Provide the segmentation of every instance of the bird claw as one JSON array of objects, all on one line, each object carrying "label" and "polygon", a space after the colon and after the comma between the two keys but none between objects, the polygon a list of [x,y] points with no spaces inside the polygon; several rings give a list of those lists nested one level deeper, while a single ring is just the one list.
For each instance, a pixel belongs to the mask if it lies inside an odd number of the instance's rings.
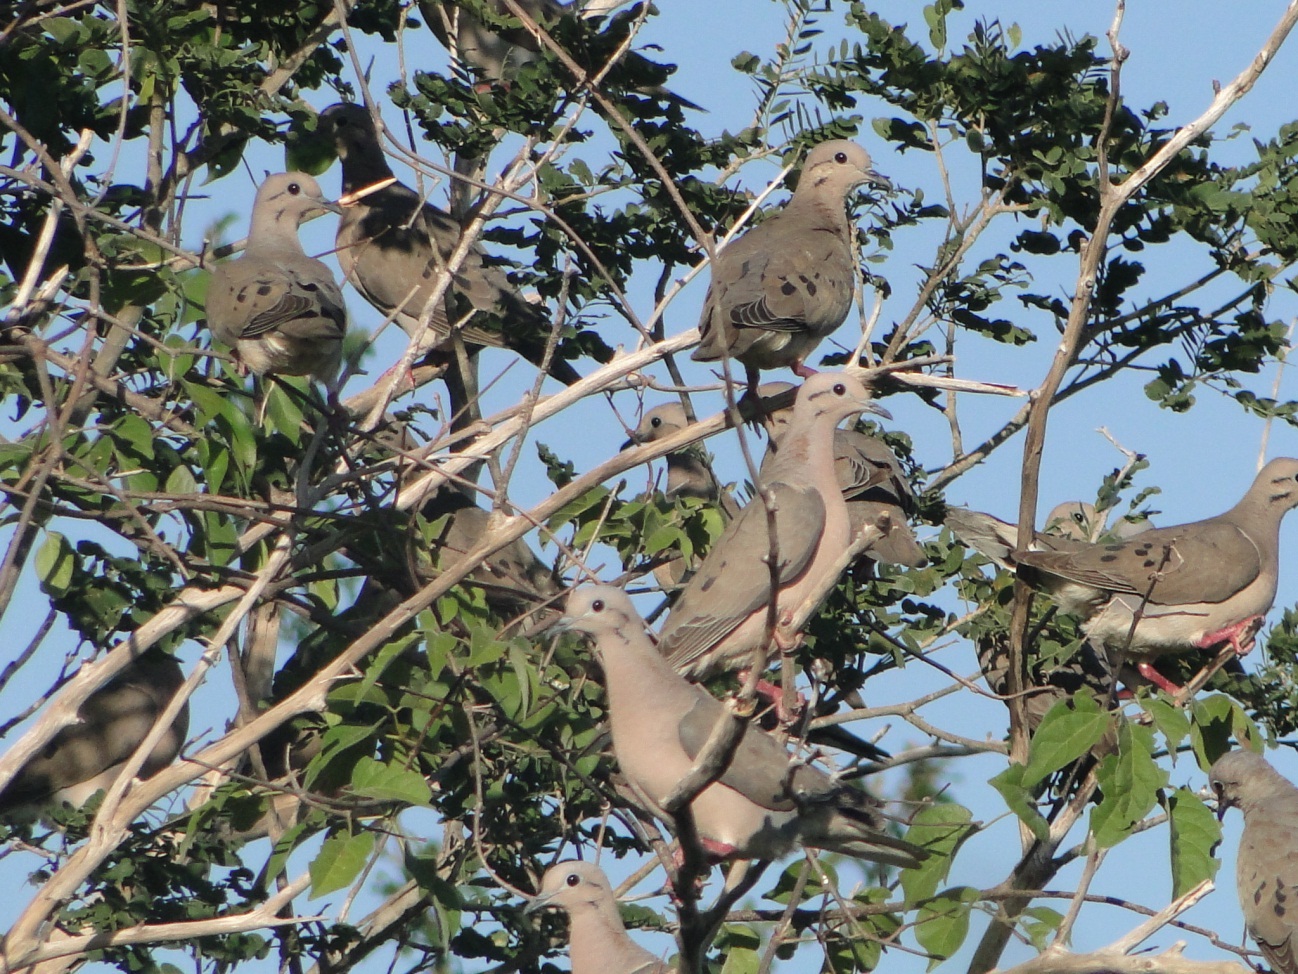
[{"label": "bird claw", "polygon": [[1241,657],[1250,653],[1255,644],[1255,637],[1264,622],[1264,616],[1256,615],[1206,635],[1195,644],[1197,648],[1209,648],[1224,643],[1229,643],[1237,655]]}]

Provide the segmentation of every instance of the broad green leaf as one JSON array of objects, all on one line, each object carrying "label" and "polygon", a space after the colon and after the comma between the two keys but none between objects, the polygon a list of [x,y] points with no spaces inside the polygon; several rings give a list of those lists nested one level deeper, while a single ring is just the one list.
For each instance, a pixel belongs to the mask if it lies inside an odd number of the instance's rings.
[{"label": "broad green leaf", "polygon": [[1119,751],[1106,757],[1097,768],[1097,777],[1103,796],[1102,802],[1091,810],[1090,824],[1097,843],[1104,849],[1121,842],[1156,804],[1158,791],[1166,782],[1167,774],[1152,760],[1153,731],[1125,721],[1119,728]]},{"label": "broad green leaf", "polygon": [[427,781],[422,774],[415,770],[381,762],[371,757],[363,757],[357,763],[352,776],[352,786],[357,794],[382,801],[396,801],[414,805],[426,805],[430,803],[432,793]]},{"label": "broad green leaf", "polygon": [[1184,709],[1175,706],[1164,697],[1155,697],[1143,698],[1141,702],[1144,709],[1150,716],[1155,726],[1166,738],[1168,752],[1175,752],[1182,742],[1191,733],[1191,722]]},{"label": "broad green leaf", "polygon": [[930,971],[961,948],[968,933],[971,905],[978,899],[978,891],[971,887],[951,887],[938,896],[921,905],[917,912],[915,934],[917,941],[932,957],[928,967]]},{"label": "broad green leaf", "polygon": [[1049,837],[1049,825],[1037,810],[1033,796],[1022,784],[1024,766],[1017,764],[1011,764],[1003,771],[988,781],[1001,795],[1009,809],[1032,831],[1035,836],[1043,841]]},{"label": "broad green leaf", "polygon": [[1031,788],[1053,773],[1088,753],[1101,739],[1111,726],[1113,719],[1110,714],[1102,710],[1091,694],[1083,691],[1056,702],[1046,714],[1031,741],[1028,761],[1021,782],[1023,787]]},{"label": "broad green leaf", "polygon": [[1033,906],[1024,910],[1019,922],[1020,928],[1036,949],[1041,950],[1046,949],[1063,920],[1063,914],[1049,907]]},{"label": "broad green leaf", "polygon": [[924,807],[915,815],[905,836],[906,840],[929,851],[931,856],[917,868],[904,870],[901,875],[901,884],[909,902],[914,903],[934,895],[940,883],[946,879],[956,848],[977,828],[971,824],[972,816],[968,809],[952,803],[934,803]]},{"label": "broad green leaf", "polygon": [[73,579],[75,566],[75,559],[72,547],[65,536],[57,532],[48,532],[45,540],[37,551],[35,557],[35,569],[43,591],[54,597],[60,597],[66,594]]},{"label": "broad green leaf", "polygon": [[360,873],[373,850],[376,834],[366,831],[355,835],[340,834],[332,836],[325,840],[319,853],[309,866],[309,873],[311,880],[310,898],[317,898],[325,894],[348,886]]},{"label": "broad green leaf", "polygon": [[1222,830],[1216,816],[1193,791],[1183,786],[1167,797],[1167,804],[1170,821],[1171,863],[1174,899],[1183,895],[1203,880],[1214,878],[1220,864],[1212,853],[1222,837]]},{"label": "broad green leaf", "polygon": [[722,974],[757,974],[760,961],[758,951],[761,944],[760,937],[748,927],[737,924],[728,924],[725,929],[725,959],[722,969]]}]

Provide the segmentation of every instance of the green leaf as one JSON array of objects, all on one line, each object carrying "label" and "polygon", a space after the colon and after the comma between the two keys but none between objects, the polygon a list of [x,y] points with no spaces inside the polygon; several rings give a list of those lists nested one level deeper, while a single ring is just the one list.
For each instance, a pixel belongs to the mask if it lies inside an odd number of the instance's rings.
[{"label": "green leaf", "polygon": [[1097,776],[1103,795],[1102,802],[1091,810],[1090,826],[1100,847],[1109,848],[1122,841],[1156,804],[1159,790],[1166,782],[1167,774],[1152,760],[1153,731],[1127,721],[1119,726],[1119,748],[1117,753],[1107,756],[1097,768]]},{"label": "green leaf", "polygon": [[1181,896],[1204,880],[1214,878],[1220,864],[1213,854],[1213,850],[1222,838],[1222,831],[1217,817],[1192,790],[1182,787],[1166,798],[1170,822],[1171,864],[1174,899]]},{"label": "green leaf", "polygon": [[1086,754],[1101,740],[1112,724],[1112,715],[1102,710],[1090,692],[1080,691],[1070,699],[1062,699],[1054,704],[1046,714],[1031,741],[1029,755],[1021,784],[1026,788],[1032,788],[1052,773],[1066,766]]},{"label": "green leaf", "polygon": [[1148,697],[1141,700],[1143,708],[1150,716],[1155,726],[1165,737],[1167,750],[1174,753],[1191,731],[1191,721],[1183,708],[1177,707],[1163,697]]},{"label": "green leaf", "polygon": [[972,816],[969,810],[953,803],[928,804],[915,815],[905,836],[906,840],[928,850],[931,855],[919,867],[902,871],[901,883],[908,901],[914,903],[935,895],[938,885],[947,878],[955,850],[977,828],[971,824]]},{"label": "green leaf", "polygon": [[35,558],[35,569],[43,591],[53,597],[61,597],[67,593],[74,576],[75,562],[73,548],[65,536],[57,532],[48,532],[45,540],[37,552]]},{"label": "green leaf", "polygon": [[750,928],[737,924],[728,924],[725,928],[725,960],[720,974],[756,974],[759,968],[759,960],[758,949],[761,943],[760,937]]},{"label": "green leaf", "polygon": [[978,891],[971,887],[964,886],[951,888],[920,906],[917,912],[915,935],[918,942],[932,957],[929,964],[929,971],[959,950],[968,934],[971,905],[978,900]]},{"label": "green leaf", "polygon": [[360,873],[373,850],[375,842],[375,833],[366,831],[355,835],[340,834],[329,837],[324,842],[320,852],[308,867],[312,885],[309,898],[316,898],[349,885]]},{"label": "green leaf", "polygon": [[425,777],[415,770],[381,762],[371,757],[363,757],[357,763],[351,778],[352,787],[357,794],[382,801],[396,801],[412,805],[429,805],[432,793]]},{"label": "green leaf", "polygon": [[1049,825],[1037,810],[1033,796],[1022,784],[1024,766],[1012,763],[1007,769],[991,779],[989,783],[1000,793],[1007,806],[1033,833],[1039,840],[1046,841],[1049,836]]}]

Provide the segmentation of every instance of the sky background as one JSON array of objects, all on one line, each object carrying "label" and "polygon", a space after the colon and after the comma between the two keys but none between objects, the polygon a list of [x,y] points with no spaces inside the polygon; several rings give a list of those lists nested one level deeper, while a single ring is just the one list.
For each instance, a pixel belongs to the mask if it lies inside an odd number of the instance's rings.
[{"label": "sky background", "polygon": [[[1124,460],[1099,430],[1151,460],[1137,484],[1162,488],[1152,502],[1159,524],[1182,523],[1221,512],[1241,496],[1264,458],[1298,454],[1298,439],[1291,428],[1276,427],[1265,449],[1266,426],[1223,397],[1201,389],[1197,407],[1182,416],[1161,410],[1140,391],[1145,378],[1137,376],[1105,382],[1102,392],[1077,397],[1053,410],[1042,469],[1039,514],[1067,499],[1092,498],[1103,477]],[[1229,82],[1251,59],[1283,11],[1281,3],[1137,2],[1129,3],[1120,38],[1132,53],[1123,71],[1123,94],[1137,108],[1161,99],[1168,104],[1167,127],[1189,122],[1210,103],[1214,81]],[[749,125],[757,96],[751,80],[730,68],[731,59],[745,50],[767,56],[786,34],[786,8],[768,0],[659,0],[661,15],[651,21],[639,40],[663,48],[655,57],[681,66],[670,87],[709,109],[689,122],[712,136]],[[1023,48],[1053,42],[1060,33],[1104,35],[1114,15],[1106,3],[978,2],[952,20],[951,44],[957,48],[976,17],[1020,26]],[[603,398],[588,401],[530,435],[586,470],[615,453],[636,416],[635,396],[617,396],[621,421]],[[1126,841],[1098,875],[1091,892],[1128,898],[1157,909],[1169,899],[1167,829]],[[964,337],[956,369],[962,377],[1033,387],[1043,379],[1053,353],[1051,324],[1038,314],[1020,320],[1041,337],[1035,345],[1017,349]],[[1219,136],[1243,122],[1262,140],[1296,116],[1292,94],[1298,75],[1298,42],[1292,39],[1252,92],[1213,130]],[[946,500],[1013,519],[1017,511],[1021,436],[948,488]],[[900,186],[941,199],[938,174],[930,154],[897,154],[870,131],[870,120],[892,114],[884,104],[862,104],[862,142],[873,154],[876,169]],[[936,227],[900,230],[883,270],[894,290],[883,309],[881,329],[904,314],[914,299],[917,266],[932,256]],[[884,426],[909,433],[921,466],[933,471],[951,460],[950,436],[943,416],[910,396],[891,396],[886,404],[895,419]],[[984,886],[1005,876],[1018,848],[1016,823],[1004,817],[961,852],[950,882]],[[197,249],[204,227],[233,212],[229,237],[241,236],[255,189],[252,176],[239,174],[211,185],[188,218],[185,243]],[[1243,933],[1233,883],[1233,855],[1240,819],[1229,817],[1218,890],[1184,918],[1237,940]],[[970,736],[1002,735],[1006,716],[1000,703],[963,692],[934,707],[929,719]],[[953,794],[986,823],[1004,814],[1004,805],[984,781],[1004,767],[1002,758],[961,759],[953,768]],[[1081,952],[1103,946],[1140,922],[1129,913],[1088,905],[1074,933],[1073,947]],[[961,409],[966,444],[978,442],[1018,410],[1021,400],[964,396]],[[934,670],[915,664],[869,685],[871,704],[911,698],[946,681]],[[228,673],[211,676],[191,720],[191,734],[219,732],[228,713]],[[1298,601],[1296,518],[1283,531],[1281,589],[1271,621]],[[708,279],[705,273],[688,286],[668,310],[668,335],[695,326]],[[29,577],[27,593],[38,610],[25,620],[12,610],[0,625],[6,645],[24,646],[44,612],[44,601]],[[423,30],[406,35],[406,58],[411,68],[444,66],[446,54]],[[745,475],[732,432],[709,441],[722,480],[742,481]],[[510,487],[514,502],[524,505],[546,496],[549,485],[533,464]],[[920,3],[873,3],[885,20],[914,25],[917,39],[925,35]],[[515,368],[495,390],[483,412],[514,403],[531,369]],[[254,177],[284,168],[282,148],[253,145],[246,156]],[[966,675],[976,671],[972,647],[954,638],[938,653],[941,662]],[[1172,253],[1152,269],[1141,293],[1158,294],[1161,282],[1190,278]],[[405,338],[391,328],[366,366],[374,377],[399,356]],[[978,174],[966,157],[952,152],[957,196],[973,200]],[[309,253],[322,253],[332,248],[333,222],[320,219],[302,232]],[[758,191],[779,171],[773,160],[746,167],[734,184]],[[1254,157],[1247,133],[1213,151],[1219,162],[1236,164]],[[30,682],[16,681],[0,699],[0,713],[12,713],[31,699],[36,676]],[[1170,785],[1201,787],[1206,777],[1185,756],[1172,768]],[[13,855],[0,862],[0,874],[17,890],[35,860]],[[841,4],[819,18],[825,50],[843,34]],[[382,318],[349,289],[354,328],[373,329]],[[882,742],[893,752],[922,741],[918,732],[899,722]],[[380,97],[395,65],[376,45],[372,89]],[[882,965],[891,974],[924,970],[922,959],[892,951]],[[414,831],[435,838],[440,832],[429,813],[411,812],[403,821]],[[630,292],[642,319],[652,308],[652,274]],[[1269,314],[1291,320],[1296,311],[1293,295],[1277,296]],[[1223,954],[1193,937],[1186,956],[1220,960]],[[0,922],[30,898],[25,890],[0,904]],[[1290,778],[1298,779],[1298,762],[1287,752],[1275,761]],[[1280,375],[1280,399],[1298,398],[1292,374]],[[715,392],[695,401],[704,415],[718,410],[721,397]],[[1275,371],[1248,382],[1260,394],[1271,394]],[[646,935],[644,941],[653,951],[671,951],[669,937]],[[1051,889],[1074,888],[1077,868],[1057,876]],[[320,178],[327,195],[339,193],[336,168]],[[636,336],[623,324],[607,341],[631,344]],[[629,494],[643,489],[649,475],[627,474]],[[857,336],[851,320],[835,338],[850,347]],[[1150,943],[1164,950],[1178,937],[1166,929]],[[393,133],[405,130],[390,104],[384,112]],[[709,383],[708,370],[692,365],[686,378]],[[1024,948],[1010,948],[1004,966],[1031,955]],[[338,900],[337,894],[319,903],[298,902],[303,913]],[[307,96],[319,110],[331,102],[323,92]],[[945,966],[954,971],[967,963],[968,950]],[[616,575],[616,561],[605,557],[604,577]],[[1058,281],[1058,294],[1071,293],[1072,277]],[[657,889],[662,875],[656,873],[641,890]],[[181,654],[188,664],[198,659],[196,646]],[[998,312],[1004,316],[1019,306],[1012,298]],[[492,159],[497,167],[510,157],[504,151]],[[367,384],[358,377],[343,395]],[[247,969],[271,969],[273,958]],[[780,969],[806,969],[807,959]],[[984,923],[976,918],[971,946]],[[920,526],[921,539],[938,529]],[[948,593],[952,612],[962,608]],[[352,916],[367,908],[362,897]]]}]

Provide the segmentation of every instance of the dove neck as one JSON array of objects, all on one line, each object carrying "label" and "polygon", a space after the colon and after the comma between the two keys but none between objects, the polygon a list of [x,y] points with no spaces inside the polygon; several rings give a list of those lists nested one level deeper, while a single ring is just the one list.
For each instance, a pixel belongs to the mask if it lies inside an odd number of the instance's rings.
[{"label": "dove neck", "polygon": [[612,898],[585,904],[570,912],[570,952],[571,970],[576,974],[615,974],[619,971],[630,971],[656,959],[651,953],[633,941],[626,930]]},{"label": "dove neck", "polygon": [[291,226],[286,224],[279,213],[272,213],[259,220],[255,218],[250,228],[245,253],[289,252],[299,254],[305,253],[297,236],[297,224],[294,220]]}]

